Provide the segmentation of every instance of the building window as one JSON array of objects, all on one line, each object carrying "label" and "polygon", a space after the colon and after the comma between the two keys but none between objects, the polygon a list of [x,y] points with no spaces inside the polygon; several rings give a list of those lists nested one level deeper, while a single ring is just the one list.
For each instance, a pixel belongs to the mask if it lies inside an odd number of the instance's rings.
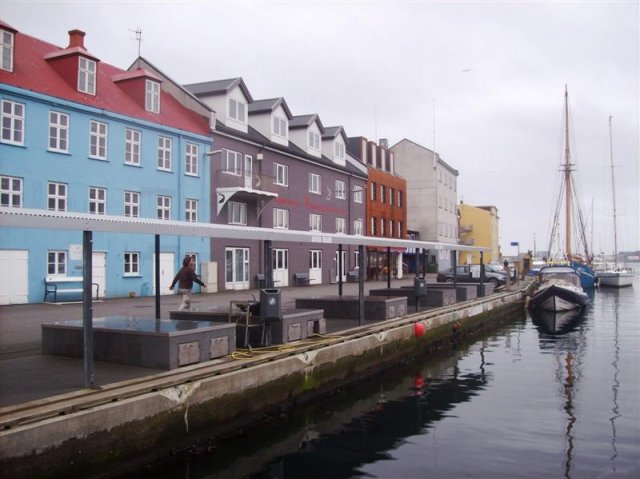
[{"label": "building window", "polygon": [[381,203],[385,203],[386,199],[386,189],[384,185],[380,185],[380,201]]},{"label": "building window", "polygon": [[363,203],[363,194],[364,188],[360,186],[355,186],[357,187],[354,187],[353,197],[353,201],[356,203]]},{"label": "building window", "polygon": [[280,229],[289,229],[289,211],[285,209],[275,208],[273,210],[273,227]]},{"label": "building window", "polygon": [[157,195],[157,219],[164,220],[171,220],[171,197],[169,196]]},{"label": "building window", "polygon": [[247,225],[247,204],[230,201],[228,204],[228,224]]},{"label": "building window", "polygon": [[90,148],[89,157],[97,159],[106,160],[107,156],[107,134],[108,128],[107,124],[91,120],[90,125]]},{"label": "building window", "polygon": [[274,116],[273,119],[273,133],[278,136],[285,138],[287,138],[288,134],[287,120],[285,118]]},{"label": "building window", "polygon": [[322,268],[322,250],[310,250],[309,253],[310,253],[309,258],[309,268],[318,270]]},{"label": "building window", "polygon": [[309,218],[310,230],[314,232],[321,232],[322,230],[322,216],[318,214],[313,214],[313,213],[309,215]]},{"label": "building window", "polygon": [[372,216],[370,220],[370,235],[375,237],[377,229],[376,227],[377,225],[376,218]]},{"label": "building window", "polygon": [[185,199],[185,221],[192,222],[198,222],[198,201],[194,199]]},{"label": "building window", "polygon": [[398,223],[398,229],[397,234],[398,232],[398,238],[403,238],[403,223],[404,222],[400,221]]},{"label": "building window", "polygon": [[50,275],[62,276],[66,275],[66,258],[67,254],[66,251],[56,250],[49,250],[47,257],[47,274]]},{"label": "building window", "polygon": [[315,150],[320,151],[320,136],[318,132],[310,130],[308,134],[309,146],[310,148]]},{"label": "building window", "polygon": [[390,206],[393,206],[394,202],[394,197],[395,191],[393,188],[389,188],[389,202]]},{"label": "building window", "polygon": [[313,173],[309,173],[309,192],[317,194],[321,194],[321,176],[317,174]]},{"label": "building window", "polygon": [[49,150],[59,152],[68,152],[69,119],[69,115],[53,111],[49,113]]},{"label": "building window", "polygon": [[357,219],[353,221],[353,234],[356,235],[362,235],[363,233],[363,220],[361,219]]},{"label": "building window", "polygon": [[124,276],[138,276],[140,273],[140,252],[124,252]]},{"label": "building window", "polygon": [[95,95],[96,91],[96,62],[87,58],[79,57],[78,80],[78,91],[85,93],[92,95]]},{"label": "building window", "polygon": [[190,143],[186,143],[185,148],[185,174],[189,175],[198,176],[198,160],[199,150],[198,145]]},{"label": "building window", "polygon": [[336,220],[336,233],[339,234],[346,234],[346,219],[341,217],[337,217]]},{"label": "building window", "polygon": [[141,132],[136,130],[126,129],[125,132],[125,163],[140,166],[141,142]]},{"label": "building window", "polygon": [[155,113],[160,113],[160,85],[158,82],[150,80],[146,80],[145,87],[145,110]]},{"label": "building window", "polygon": [[285,165],[274,163],[274,170],[275,184],[282,186],[288,186],[289,170],[289,166]]},{"label": "building window", "polygon": [[0,68],[4,70],[12,72],[13,70],[13,62],[14,40],[14,33],[4,30],[0,30],[1,34],[0,40],[1,56],[1,61]]},{"label": "building window", "polygon": [[335,144],[335,154],[336,158],[340,159],[344,159],[345,155],[345,145],[341,142],[337,141]]},{"label": "building window", "polygon": [[375,201],[376,199],[376,183],[372,182],[370,185],[370,199],[371,201]]},{"label": "building window", "polygon": [[89,187],[89,207],[88,211],[92,214],[105,215],[106,213],[106,200],[107,192],[105,188],[95,187]]},{"label": "building window", "polygon": [[227,173],[239,176],[241,175],[242,159],[242,155],[237,152],[229,150],[225,150],[226,154],[224,158],[223,171]]},{"label": "building window", "polygon": [[335,183],[335,198],[338,199],[346,199],[346,184],[344,181],[340,180],[336,180]]},{"label": "building window", "polygon": [[158,139],[157,162],[157,168],[161,170],[167,171],[171,171],[172,141],[170,138],[160,136]]},{"label": "building window", "polygon": [[23,197],[22,186],[23,182],[22,178],[4,176],[0,176],[0,206],[5,207],[22,208],[22,195]]},{"label": "building window", "polygon": [[3,143],[7,143],[20,145],[24,145],[24,132],[25,110],[25,105],[21,103],[6,100],[2,100],[2,133],[1,140]]},{"label": "building window", "polygon": [[124,216],[129,217],[140,217],[140,192],[124,191]]},{"label": "building window", "polygon": [[399,190],[397,193],[398,193],[398,199],[397,203],[398,207],[403,207],[403,192]]},{"label": "building window", "polygon": [[393,220],[389,220],[389,237],[392,238],[394,237],[394,222]]},{"label": "building window", "polygon": [[229,98],[229,117],[234,120],[244,123],[246,123],[246,105],[245,103],[233,98]]},{"label": "building window", "polygon": [[57,183],[50,182],[48,185],[48,210],[53,211],[66,211],[67,207],[67,185],[62,183]]},{"label": "building window", "polygon": [[384,218],[380,218],[380,236],[384,237],[385,235],[385,220]]}]

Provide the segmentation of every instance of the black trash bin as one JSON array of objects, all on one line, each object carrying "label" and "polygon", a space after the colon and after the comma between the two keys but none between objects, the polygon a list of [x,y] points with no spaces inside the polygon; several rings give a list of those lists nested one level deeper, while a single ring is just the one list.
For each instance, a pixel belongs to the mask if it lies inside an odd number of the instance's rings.
[{"label": "black trash bin", "polygon": [[263,333],[262,344],[266,346],[271,345],[271,323],[273,322],[282,320],[281,289],[261,289],[260,294],[260,317],[264,324]]},{"label": "black trash bin", "polygon": [[427,292],[427,288],[426,279],[422,277],[418,277],[414,278],[414,293],[416,297],[425,296],[426,296]]}]

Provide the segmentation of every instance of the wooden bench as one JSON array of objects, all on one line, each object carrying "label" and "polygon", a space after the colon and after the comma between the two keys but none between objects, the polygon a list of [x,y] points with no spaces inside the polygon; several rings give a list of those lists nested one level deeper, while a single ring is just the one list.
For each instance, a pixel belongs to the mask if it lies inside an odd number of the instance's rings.
[{"label": "wooden bench", "polygon": [[309,286],[310,282],[310,280],[309,273],[304,272],[306,273],[294,273],[294,284],[297,286]]},{"label": "wooden bench", "polygon": [[[79,293],[81,296],[83,292],[83,282],[84,278],[81,276],[76,277],[66,276],[48,276],[44,278],[45,288],[43,302],[46,302],[49,295],[53,295],[53,302],[57,302],[59,293],[63,294],[70,293]],[[96,286],[96,300],[99,296],[99,283],[92,283],[92,286]]]}]

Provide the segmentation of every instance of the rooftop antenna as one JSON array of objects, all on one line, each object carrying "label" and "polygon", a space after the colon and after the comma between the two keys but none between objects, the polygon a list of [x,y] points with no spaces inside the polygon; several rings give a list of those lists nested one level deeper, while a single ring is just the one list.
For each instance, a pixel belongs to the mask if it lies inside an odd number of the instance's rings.
[{"label": "rooftop antenna", "polygon": [[142,31],[139,26],[134,30],[130,30],[128,31],[134,32],[136,36],[136,40],[138,43],[138,57],[140,57],[141,53],[142,32]]},{"label": "rooftop antenna", "polygon": [[377,115],[377,104],[374,104],[374,131],[376,145],[378,142]]},{"label": "rooftop antenna", "polygon": [[433,149],[432,153],[433,165],[433,169],[435,170],[437,165],[436,160],[436,151],[435,130],[435,99],[432,100],[433,104],[433,134]]}]

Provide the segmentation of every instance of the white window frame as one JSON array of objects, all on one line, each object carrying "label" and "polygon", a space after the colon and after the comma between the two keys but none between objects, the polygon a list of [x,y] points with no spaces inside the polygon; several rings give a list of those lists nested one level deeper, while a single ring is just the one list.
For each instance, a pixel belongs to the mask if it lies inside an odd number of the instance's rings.
[{"label": "white window frame", "polygon": [[172,163],[172,139],[168,137],[163,136],[159,136],[157,142],[157,169],[164,171],[171,171]]},{"label": "white window frame", "polygon": [[140,217],[140,193],[133,191],[124,191],[124,216],[129,217]]},{"label": "white window frame", "polygon": [[335,218],[336,224],[336,234],[345,234],[347,233],[346,228],[346,219],[342,217],[337,217]]},{"label": "white window frame", "polygon": [[140,166],[141,158],[141,132],[138,130],[127,128],[125,130],[125,164],[131,165]]},{"label": "white window frame", "polygon": [[386,199],[386,189],[385,185],[380,185],[380,201],[381,203],[385,203]]},{"label": "white window frame", "polygon": [[353,220],[353,234],[356,235],[362,235],[363,233],[363,220],[361,219],[357,219]]},{"label": "white window frame", "polygon": [[228,207],[228,224],[247,225],[247,204],[233,201],[230,201],[227,203]]},{"label": "white window frame", "polygon": [[315,194],[321,194],[322,183],[322,179],[320,175],[315,173],[309,173],[309,192]]},{"label": "white window frame", "polygon": [[68,185],[64,183],[52,182],[47,182],[47,207],[49,211],[60,211],[62,212],[67,211],[67,203]]},{"label": "white window frame", "polygon": [[8,100],[2,100],[2,132],[0,140],[3,143],[18,145],[24,145],[24,138],[25,114],[26,108],[25,104]]},{"label": "white window frame", "polygon": [[127,277],[136,276],[140,276],[140,252],[130,251],[125,251],[123,257],[123,276]]},{"label": "white window frame", "polygon": [[395,192],[394,188],[389,187],[389,205],[392,206],[394,205],[394,196]]},{"label": "white window frame", "polygon": [[67,270],[67,251],[63,250],[48,250],[47,255],[47,274],[51,276],[66,276]]},{"label": "white window frame", "polygon": [[198,222],[198,200],[189,198],[185,198],[185,221],[190,222]]},{"label": "white window frame", "polygon": [[310,231],[315,232],[322,232],[322,215],[317,214],[313,213],[309,213],[309,223]]},{"label": "white window frame", "polygon": [[346,184],[344,181],[340,180],[335,180],[335,198],[338,199],[345,200],[346,198]]},{"label": "white window frame", "polygon": [[397,237],[402,239],[403,235],[403,223],[402,221],[398,221],[397,232]]},{"label": "white window frame", "polygon": [[229,98],[229,118],[244,124],[246,124],[247,120],[247,114],[246,116],[247,108],[247,104],[235,98]]},{"label": "white window frame", "polygon": [[157,195],[156,204],[156,218],[160,220],[171,220],[171,200],[172,200],[171,196],[163,195]]},{"label": "white window frame", "polygon": [[354,189],[353,194],[353,199],[354,203],[356,203],[363,204],[364,188],[359,186]]},{"label": "white window frame", "polygon": [[102,215],[106,215],[107,201],[107,192],[106,188],[100,187],[95,187],[91,186],[88,190],[88,212],[91,214]]},{"label": "white window frame", "polygon": [[389,237],[392,238],[393,238],[395,233],[394,222],[392,219],[389,219]]},{"label": "white window frame", "polygon": [[198,176],[199,172],[198,167],[199,148],[197,144],[191,143],[186,143],[185,148],[185,174],[191,176]]},{"label": "white window frame", "polygon": [[108,125],[105,123],[92,120],[90,122],[90,128],[89,157],[94,159],[107,160],[107,155]]},{"label": "white window frame", "polygon": [[68,114],[55,111],[49,111],[49,139],[48,141],[49,151],[67,153],[69,148],[69,116]]},{"label": "white window frame", "polygon": [[397,193],[398,194],[397,199],[398,199],[397,204],[398,207],[403,207],[403,194],[402,190],[398,190]]},{"label": "white window frame", "polygon": [[97,65],[95,61],[85,57],[80,56],[78,60],[78,91],[92,95],[96,95],[96,67]]},{"label": "white window frame", "polygon": [[241,176],[242,169],[242,165],[243,157],[241,153],[231,150],[224,150],[226,153],[223,160],[223,171],[224,173],[236,176]]},{"label": "white window frame", "polygon": [[273,229],[289,229],[289,212],[287,209],[275,208],[273,210]]},{"label": "white window frame", "polygon": [[279,116],[274,115],[272,124],[273,128],[273,134],[280,137],[284,138],[288,138],[288,123],[287,119]]},{"label": "white window frame", "polygon": [[375,201],[376,199],[376,184],[375,182],[371,182],[370,185],[370,199],[371,201]]},{"label": "white window frame", "polygon": [[0,63],[0,69],[11,72],[13,72],[14,60],[14,42],[15,38],[14,33],[6,30],[2,29],[0,31],[0,48],[1,52]]},{"label": "white window frame", "polygon": [[309,130],[308,135],[309,148],[318,151],[320,151],[320,135],[317,131]]},{"label": "white window frame", "polygon": [[380,236],[383,237],[385,236],[385,220],[384,218],[380,218]]},{"label": "white window frame", "polygon": [[4,207],[21,208],[23,204],[23,179],[18,177],[4,176],[0,176],[0,206]]},{"label": "white window frame", "polygon": [[338,159],[344,159],[345,157],[345,146],[342,142],[338,141],[335,142],[335,147],[334,151],[335,153],[335,157]]},{"label": "white window frame", "polygon": [[281,186],[289,187],[289,169],[288,165],[278,164],[280,163],[274,163],[274,184]]},{"label": "white window frame", "polygon": [[377,226],[376,218],[372,216],[370,219],[370,235],[372,236],[376,236]]},{"label": "white window frame", "polygon": [[145,84],[145,110],[153,113],[160,114],[160,84],[156,81],[146,79]]}]

